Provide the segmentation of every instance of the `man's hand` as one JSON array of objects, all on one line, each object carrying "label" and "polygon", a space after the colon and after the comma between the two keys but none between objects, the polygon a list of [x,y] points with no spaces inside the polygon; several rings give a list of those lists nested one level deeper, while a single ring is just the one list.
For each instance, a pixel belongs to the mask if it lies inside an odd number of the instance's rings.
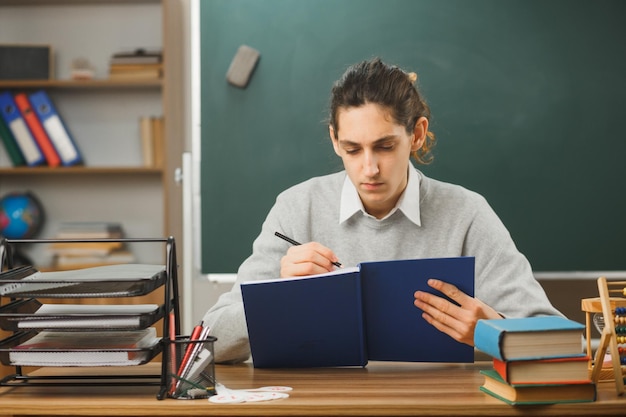
[{"label": "man's hand", "polygon": [[290,247],[285,255],[281,260],[281,277],[288,277],[308,275],[324,273],[332,271],[336,268],[332,262],[338,262],[337,256],[328,248],[316,242],[310,242],[305,244]]},{"label": "man's hand", "polygon": [[414,304],[423,311],[422,316],[426,321],[442,332],[447,334],[459,342],[474,346],[474,330],[478,319],[498,319],[503,318],[494,309],[477,299],[469,296],[461,291],[455,286],[436,279],[430,279],[427,284],[434,289],[439,291],[457,303],[457,305],[444,298],[422,291],[416,291],[414,295],[415,299]]}]

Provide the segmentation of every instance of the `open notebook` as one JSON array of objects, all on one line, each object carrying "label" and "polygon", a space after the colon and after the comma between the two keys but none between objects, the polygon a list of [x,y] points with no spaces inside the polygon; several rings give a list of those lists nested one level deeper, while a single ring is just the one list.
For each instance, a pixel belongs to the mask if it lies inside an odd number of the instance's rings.
[{"label": "open notebook", "polygon": [[416,259],[361,263],[358,267],[341,269],[332,273],[305,277],[244,282],[241,286],[254,367],[288,367],[365,366],[369,360],[393,361],[446,362],[473,362],[473,348],[456,341],[427,323],[421,316],[422,312],[413,305],[415,291],[420,290],[442,295],[426,285],[429,278],[436,278],[453,284],[470,296],[474,296],[474,257],[450,258]]}]

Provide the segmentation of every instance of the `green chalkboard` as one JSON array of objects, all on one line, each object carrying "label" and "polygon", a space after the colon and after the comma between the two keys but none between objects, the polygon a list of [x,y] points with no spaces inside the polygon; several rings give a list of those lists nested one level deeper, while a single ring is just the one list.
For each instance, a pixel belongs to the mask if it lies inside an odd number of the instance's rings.
[{"label": "green chalkboard", "polygon": [[[484,195],[507,226],[517,244],[538,271],[600,270],[626,270],[626,137],[623,130],[626,101],[626,1],[595,0],[201,0],[201,116],[202,272],[234,272],[251,251],[251,246],[276,195],[285,188],[307,178],[341,169],[341,162],[332,151],[325,122],[330,87],[349,64],[375,56],[417,72],[421,87],[433,112],[432,129],[438,137],[434,163],[422,169],[429,176],[465,186]],[[244,43],[260,51],[261,58],[247,88],[243,89],[229,85],[224,77],[237,48]]]}]

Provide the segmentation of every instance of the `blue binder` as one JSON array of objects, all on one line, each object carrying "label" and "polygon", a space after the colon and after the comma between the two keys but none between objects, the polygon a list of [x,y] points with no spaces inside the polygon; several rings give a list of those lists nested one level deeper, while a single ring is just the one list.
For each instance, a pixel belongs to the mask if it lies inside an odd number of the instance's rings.
[{"label": "blue binder", "polygon": [[82,163],[83,159],[73,138],[54,106],[48,95],[43,89],[29,95],[29,99],[34,111],[35,111],[61,159],[62,165],[69,166]]},{"label": "blue binder", "polygon": [[37,144],[19,110],[10,91],[0,92],[0,114],[13,135],[25,161],[27,166],[37,166],[45,163],[45,159],[43,154]]}]

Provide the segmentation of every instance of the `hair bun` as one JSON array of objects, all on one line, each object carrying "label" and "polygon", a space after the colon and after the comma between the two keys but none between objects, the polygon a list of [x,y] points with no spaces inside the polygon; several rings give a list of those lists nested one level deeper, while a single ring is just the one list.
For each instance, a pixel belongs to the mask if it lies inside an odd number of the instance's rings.
[{"label": "hair bun", "polygon": [[415,72],[406,73],[409,80],[412,84],[416,82],[417,80],[417,74]]}]

